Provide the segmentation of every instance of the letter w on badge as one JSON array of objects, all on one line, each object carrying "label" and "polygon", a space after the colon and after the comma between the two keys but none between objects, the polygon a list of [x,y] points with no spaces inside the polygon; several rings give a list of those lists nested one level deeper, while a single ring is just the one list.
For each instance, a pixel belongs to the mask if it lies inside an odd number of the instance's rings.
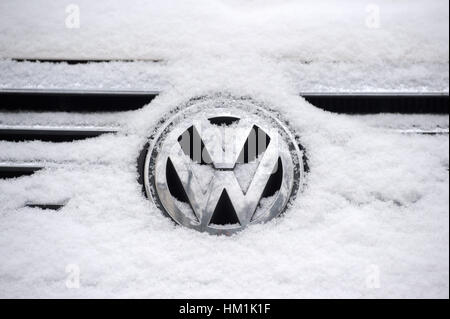
[{"label": "letter w on badge", "polygon": [[[179,138],[180,143],[175,143],[169,156],[185,191],[195,215],[203,229],[208,226],[222,193],[226,192],[229,197],[241,226],[245,226],[251,221],[271,174],[277,170],[278,160],[278,132],[264,132],[251,123],[242,119],[238,122],[228,126],[223,126],[212,125],[206,118],[195,121],[190,134],[195,138]],[[258,166],[247,189],[243,189],[237,180],[234,170],[237,163],[241,163],[250,158],[258,158]],[[193,167],[201,162],[210,166],[215,170],[211,179],[206,178]],[[188,146],[189,140],[193,144]],[[194,154],[188,154],[190,150]]]}]

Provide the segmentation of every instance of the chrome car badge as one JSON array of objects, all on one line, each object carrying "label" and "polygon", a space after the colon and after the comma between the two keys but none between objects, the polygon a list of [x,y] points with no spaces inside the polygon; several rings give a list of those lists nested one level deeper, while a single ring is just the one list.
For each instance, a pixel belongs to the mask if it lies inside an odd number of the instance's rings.
[{"label": "chrome car badge", "polygon": [[228,97],[215,97],[195,100],[179,110],[159,128],[153,137],[145,159],[144,184],[146,192],[156,205],[179,224],[196,230],[213,234],[232,234],[252,224],[268,221],[282,213],[301,187],[304,179],[303,155],[295,139],[285,124],[278,119],[267,109],[248,99],[235,99]]}]

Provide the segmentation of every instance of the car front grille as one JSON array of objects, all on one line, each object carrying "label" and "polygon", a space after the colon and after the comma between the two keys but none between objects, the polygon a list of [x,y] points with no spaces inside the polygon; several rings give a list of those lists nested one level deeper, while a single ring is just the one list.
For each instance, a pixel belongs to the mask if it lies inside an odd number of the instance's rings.
[{"label": "car front grille", "polygon": [[[80,165],[75,161],[59,157],[53,160],[51,154],[43,159],[31,159],[25,156],[23,160],[19,156],[11,158],[11,149],[20,149],[20,154],[26,154],[28,144],[37,141],[55,145],[60,144],[58,150],[65,148],[72,142],[87,140],[110,134],[114,135],[120,132],[120,127],[112,125],[92,124],[80,123],[75,119],[78,115],[93,114],[108,114],[111,118],[120,117],[121,113],[137,110],[148,104],[157,96],[159,92],[135,91],[79,91],[57,90],[34,90],[21,89],[17,90],[0,90],[0,143],[8,143],[9,155],[3,153],[0,145],[0,179],[9,179],[29,176],[41,170]],[[306,100],[315,106],[331,112],[354,114],[396,113],[419,113],[448,114],[448,93],[395,94],[353,93],[300,93]],[[45,114],[49,116],[60,114],[64,114],[65,120],[63,124],[48,125],[8,123],[6,115],[23,114],[29,117]],[[66,200],[60,200],[55,202],[25,202],[24,206],[28,207],[57,210],[65,205]],[[416,129],[408,130],[399,130],[400,133],[441,134],[448,134],[448,128],[433,131]],[[108,165],[108,160],[102,161],[96,159],[89,165]]]}]

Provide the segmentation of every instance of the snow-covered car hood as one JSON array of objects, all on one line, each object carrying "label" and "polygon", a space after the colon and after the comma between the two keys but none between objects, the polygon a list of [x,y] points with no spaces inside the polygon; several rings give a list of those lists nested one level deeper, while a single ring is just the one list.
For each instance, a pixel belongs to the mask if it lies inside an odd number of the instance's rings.
[{"label": "snow-covered car hood", "polygon": [[[333,114],[314,107],[297,94],[304,91],[448,91],[448,2],[408,1],[409,16],[403,13],[405,2],[378,1],[383,13],[380,28],[372,29],[365,26],[366,6],[360,1],[315,3],[286,1],[243,4],[237,1],[153,2],[79,1],[81,25],[79,29],[64,28],[65,6],[57,1],[2,1],[0,7],[0,88],[126,89],[162,90],[161,94],[145,107],[131,112],[92,114],[46,113],[0,113],[0,125],[62,125],[115,128],[119,132],[87,140],[59,144],[37,141],[20,143],[0,141],[0,161],[46,162],[49,167],[29,177],[0,181],[0,297],[231,297],[235,298],[366,297],[449,297],[449,135],[400,134],[394,130],[415,127],[449,128],[448,116],[416,115],[353,116]],[[197,96],[210,95],[223,91],[234,96],[249,96],[281,113],[301,140],[307,152],[310,171],[304,191],[282,217],[265,224],[252,226],[233,236],[213,236],[177,226],[144,197],[138,180],[137,158],[159,120],[176,107]],[[59,58],[140,59],[145,61],[73,65],[16,61],[9,58]],[[23,207],[25,202],[35,201],[66,201],[65,208],[55,212]],[[80,288],[68,289],[66,266],[76,264],[80,271]]]},{"label": "snow-covered car hood", "polygon": [[[123,89],[156,89],[172,85],[173,80],[193,87],[192,79],[202,78],[225,71],[259,77],[282,74],[291,89],[303,92],[314,91],[448,91],[449,57],[448,2],[419,0],[397,1],[384,0],[371,3],[356,0],[338,1],[239,1],[235,0],[167,1],[128,1],[126,6],[122,1],[76,1],[75,5],[78,10],[78,24],[70,23],[74,7],[59,1],[43,0],[30,2],[23,0],[0,2],[0,57],[6,59],[12,58],[33,59],[53,59],[142,60],[132,65],[120,62],[75,66],[44,64],[19,64],[10,60],[0,60],[0,87]],[[166,64],[145,63],[156,60],[165,61]],[[230,83],[234,78],[225,77]]]}]

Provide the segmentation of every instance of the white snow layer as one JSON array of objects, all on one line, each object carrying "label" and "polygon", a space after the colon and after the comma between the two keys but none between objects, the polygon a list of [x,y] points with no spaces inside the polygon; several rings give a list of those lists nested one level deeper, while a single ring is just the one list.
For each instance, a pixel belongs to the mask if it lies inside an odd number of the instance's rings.
[{"label": "white snow layer", "polygon": [[[28,177],[0,181],[0,297],[169,297],[298,298],[305,297],[449,298],[449,136],[401,135],[387,130],[396,119],[392,117],[379,118],[383,125],[369,118],[338,115],[319,110],[298,96],[298,88],[275,59],[294,55],[298,59],[368,61],[397,61],[448,64],[448,4],[443,1],[378,1],[382,11],[381,29],[365,29],[363,2],[347,1],[345,6],[329,1],[317,6],[310,2],[251,2],[244,4],[234,1],[138,2],[119,6],[119,2],[81,1],[81,29],[67,31],[57,14],[65,8],[60,1],[46,2],[41,6],[23,1],[1,1],[0,50],[3,56],[40,54],[85,56],[158,57],[169,59],[167,73],[170,84],[150,105],[133,112],[97,115],[1,114],[1,125],[34,123],[71,123],[71,119],[81,125],[118,125],[120,133],[72,143],[29,142],[24,144],[5,142],[0,143],[0,162],[15,159],[53,161],[51,167]],[[156,123],[170,110],[194,96],[226,91],[236,96],[250,96],[280,112],[299,135],[308,155],[310,171],[305,189],[283,216],[265,224],[253,226],[231,237],[208,235],[177,226],[144,197],[137,181],[136,159]],[[60,212],[23,208],[25,202],[45,202],[70,200]],[[448,128],[448,117],[409,117],[405,124],[426,121]],[[53,80],[42,78],[43,83],[66,84],[64,77],[53,73]],[[73,282],[76,266],[79,270],[79,289],[65,283]],[[400,11],[405,5],[413,13],[409,15]],[[142,77],[135,82],[137,86],[146,84]],[[105,84],[111,74],[103,72]],[[139,73],[132,63],[130,73]],[[10,68],[12,61],[1,64]]]},{"label": "white snow layer", "polygon": [[306,61],[366,61],[448,62],[448,1],[400,0],[379,0],[373,3],[379,7],[374,9],[370,2],[356,0],[338,1],[285,1],[265,0],[261,1],[213,0],[156,0],[152,1],[134,0],[125,2],[118,0],[97,1],[79,0],[72,3],[79,7],[79,28],[71,28],[69,2],[54,0],[29,1],[25,0],[9,0],[0,2],[0,53],[2,57],[123,58],[138,59],[171,59],[202,55],[217,56],[240,55],[252,52],[277,58],[289,58]]},{"label": "white snow layer", "polygon": [[[21,0],[5,0],[0,2],[0,58],[138,59],[147,60],[162,59],[175,68],[196,63],[198,68],[205,68],[219,59],[232,58],[236,59],[235,68],[252,61],[253,55],[266,58],[265,63],[284,71],[298,91],[449,91],[449,71],[449,9],[447,0],[428,1],[424,0],[379,0],[373,3],[359,0],[335,1],[303,1],[171,0],[130,0],[125,4],[118,0],[99,1],[79,0],[75,2],[79,11],[79,28],[73,28],[73,9],[69,2],[50,0],[31,1]],[[159,89],[170,83],[170,70],[149,62],[82,65],[23,64],[4,59],[0,64],[0,87],[63,88]]]}]

